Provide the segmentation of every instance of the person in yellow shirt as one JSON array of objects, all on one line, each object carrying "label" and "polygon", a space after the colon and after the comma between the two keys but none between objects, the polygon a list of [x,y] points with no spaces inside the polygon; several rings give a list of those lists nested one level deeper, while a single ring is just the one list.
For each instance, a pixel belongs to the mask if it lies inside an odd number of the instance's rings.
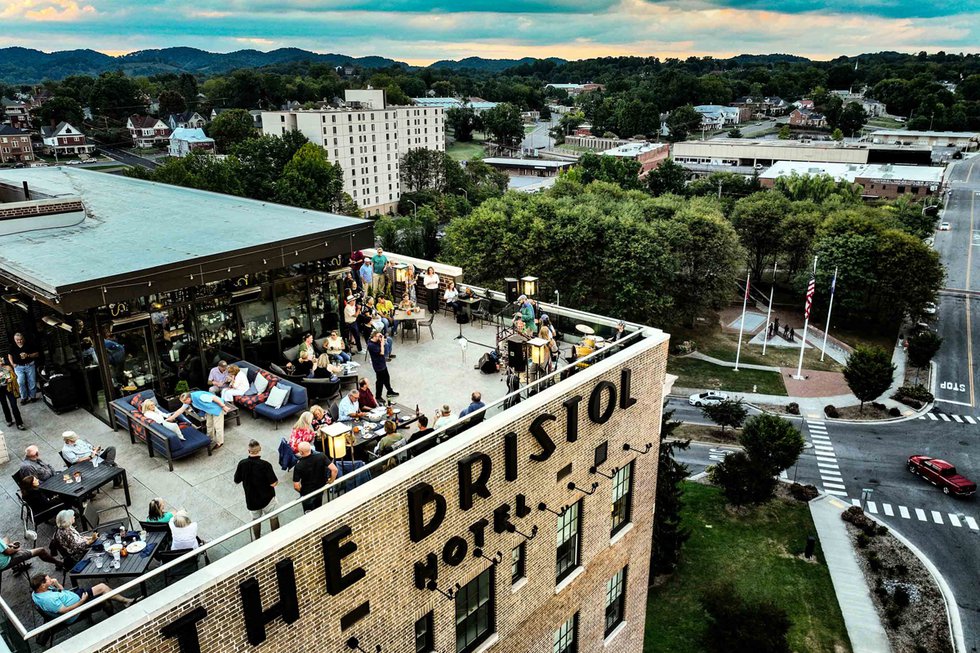
[{"label": "person in yellow shirt", "polygon": [[379,296],[376,301],[375,308],[379,315],[387,321],[390,326],[390,335],[393,337],[397,335],[398,323],[394,318],[394,305],[387,297]]}]

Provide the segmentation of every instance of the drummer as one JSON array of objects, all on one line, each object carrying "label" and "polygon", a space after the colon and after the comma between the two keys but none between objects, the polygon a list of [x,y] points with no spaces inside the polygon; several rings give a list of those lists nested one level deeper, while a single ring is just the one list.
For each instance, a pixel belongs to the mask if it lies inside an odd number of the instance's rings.
[{"label": "drummer", "polygon": [[620,340],[626,336],[625,325],[624,321],[620,320],[617,324],[613,335],[611,339],[612,342],[616,342]]}]

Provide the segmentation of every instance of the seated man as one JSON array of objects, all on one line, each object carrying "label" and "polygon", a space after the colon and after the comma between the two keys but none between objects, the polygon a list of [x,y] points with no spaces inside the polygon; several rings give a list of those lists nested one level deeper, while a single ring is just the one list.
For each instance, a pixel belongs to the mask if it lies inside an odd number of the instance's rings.
[{"label": "seated man", "polygon": [[[108,585],[101,583],[87,589],[78,587],[66,591],[57,580],[45,574],[38,574],[30,578],[30,584],[32,591],[32,601],[45,615],[52,619],[60,615],[76,610],[88,601],[107,593],[111,589]],[[115,595],[111,600],[120,603],[126,608],[136,601],[121,595]],[[72,619],[67,623],[73,623],[78,617]]]},{"label": "seated man", "polygon": [[359,391],[355,388],[350,391],[340,402],[338,406],[338,417],[339,421],[347,422],[359,419],[366,414],[360,409],[359,402]]},{"label": "seated man", "polygon": [[398,323],[394,318],[394,304],[383,295],[376,300],[376,311],[389,328],[389,333],[393,336],[397,334],[398,327]]},{"label": "seated man", "polygon": [[[116,466],[115,462],[116,450],[111,446],[104,449],[97,447],[78,437],[74,431],[64,431],[63,436],[64,446],[61,453],[70,465],[80,462],[90,461],[94,458],[98,458],[100,463],[104,463],[111,466]],[[113,482],[113,488],[122,487],[122,478],[118,475]]]},{"label": "seated man", "polygon": [[385,455],[397,448],[405,444],[405,439],[403,435],[397,432],[397,427],[394,421],[386,421],[384,424],[385,434],[378,443],[375,450],[375,454],[379,456]]},{"label": "seated man", "polygon": [[222,389],[228,386],[229,381],[227,373],[228,362],[220,360],[215,367],[211,368],[208,378],[209,391],[215,394],[219,394]]},{"label": "seated man", "polygon": [[485,405],[482,401],[482,396],[480,392],[476,391],[471,394],[471,404],[460,412],[459,417],[463,418],[470,414],[475,412],[485,407]]},{"label": "seated man", "polygon": [[25,549],[21,547],[21,543],[17,541],[10,541],[4,536],[0,536],[0,571],[14,567],[31,559],[37,557],[51,564],[57,565],[60,561],[52,556],[49,552],[47,548],[42,547],[31,549]]},{"label": "seated man", "polygon": [[379,406],[370,388],[370,384],[366,378],[361,378],[358,384],[358,391],[359,397],[358,401],[361,412],[366,412]]},{"label": "seated man", "polygon": [[56,473],[52,466],[41,459],[38,447],[35,445],[30,445],[25,450],[25,457],[20,466],[19,470],[20,476],[25,476],[30,475],[42,481],[46,480]]}]

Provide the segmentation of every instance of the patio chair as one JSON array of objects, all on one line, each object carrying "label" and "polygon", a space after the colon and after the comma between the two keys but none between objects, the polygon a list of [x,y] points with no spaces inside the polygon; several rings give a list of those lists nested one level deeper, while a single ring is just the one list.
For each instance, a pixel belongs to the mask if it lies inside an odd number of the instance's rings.
[{"label": "patio chair", "polygon": [[[203,556],[206,564],[210,564],[210,559],[206,550],[198,549],[196,555],[170,569],[164,570],[163,574],[164,578],[164,583],[168,586],[174,581],[180,580],[197,571],[200,567],[200,560]],[[163,566],[164,565],[190,552],[190,549],[182,549],[178,550],[165,550],[161,551],[157,554],[157,558]]]},{"label": "patio chair", "polygon": [[423,321],[419,323],[419,330],[421,330],[421,327],[428,327],[430,333],[430,337],[434,340],[434,335],[433,324],[435,316],[435,313],[432,313],[427,320]]},{"label": "patio chair", "polygon": [[493,322],[493,316],[489,309],[489,301],[485,299],[481,299],[477,305],[472,311],[473,320],[480,320],[480,328],[482,329],[485,322]]},{"label": "patio chair", "polygon": [[[92,610],[82,610],[77,621],[71,622],[66,621],[43,633],[38,636],[36,641],[41,647],[46,648],[54,643],[55,636],[64,631],[72,627],[80,621],[84,621],[86,629],[94,625],[92,614]],[[31,603],[36,613],[40,615],[44,624],[45,624],[62,615],[54,615],[44,612],[35,604],[31,600]],[[110,604],[112,602],[108,601],[101,605],[101,609],[105,611],[107,615],[111,615],[113,610]]]},{"label": "patio chair", "polygon": [[407,332],[411,331],[415,333],[417,342],[419,339],[419,335],[418,322],[415,320],[407,319],[400,322],[399,327],[401,335],[401,342],[404,342],[405,336]]}]

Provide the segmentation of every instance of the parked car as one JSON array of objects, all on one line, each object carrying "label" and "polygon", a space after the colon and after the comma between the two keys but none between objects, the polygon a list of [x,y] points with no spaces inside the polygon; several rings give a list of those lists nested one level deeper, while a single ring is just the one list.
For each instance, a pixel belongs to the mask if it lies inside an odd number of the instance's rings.
[{"label": "parked car", "polygon": [[720,403],[723,401],[730,400],[731,396],[726,393],[717,391],[707,391],[707,392],[696,394],[692,394],[689,398],[690,405],[700,407],[706,405],[712,405]]},{"label": "parked car", "polygon": [[978,488],[976,484],[958,473],[955,466],[946,461],[922,455],[914,455],[909,457],[907,465],[909,471],[925,479],[934,485],[941,488],[946,495],[967,496],[974,494]]},{"label": "parked car", "polygon": [[945,221],[942,221],[940,225],[939,230],[942,231],[949,231],[951,230],[951,226],[949,222]]}]

